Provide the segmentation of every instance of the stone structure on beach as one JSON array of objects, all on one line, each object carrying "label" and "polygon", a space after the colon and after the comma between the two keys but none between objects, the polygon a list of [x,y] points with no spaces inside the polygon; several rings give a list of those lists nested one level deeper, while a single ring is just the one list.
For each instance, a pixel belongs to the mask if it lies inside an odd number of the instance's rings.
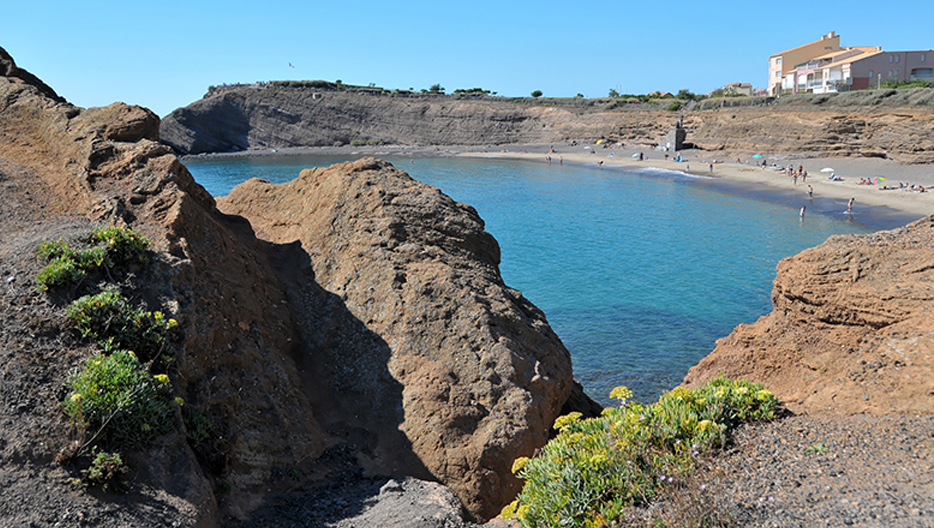
[{"label": "stone structure on beach", "polygon": [[686,131],[683,127],[683,118],[679,118],[676,122],[674,128],[669,131],[661,142],[658,148],[666,152],[676,152],[682,150],[684,147],[684,142],[686,138]]},{"label": "stone structure on beach", "polygon": [[719,374],[764,382],[792,411],[891,414],[931,414],[934,407],[934,308],[930,301],[934,295],[934,215],[895,230],[863,235],[834,236],[819,246],[780,261],[772,293],[773,311],[754,323],[739,325],[730,335],[718,341],[716,349],[686,374],[685,385],[696,386]]},{"label": "stone structure on beach", "polygon": [[[512,461],[542,446],[558,413],[578,409],[592,414],[594,406],[573,381],[569,354],[536,307],[504,284],[499,274],[499,248],[474,211],[385,163],[373,159],[306,173],[287,186],[248,181],[222,203],[223,212],[157,135],[158,119],[146,109],[122,104],[86,109],[71,106],[22,70],[0,49],[0,79],[0,269],[5,279],[0,284],[0,362],[5,380],[0,390],[0,458],[4,459],[2,517],[15,524],[43,524],[55,520],[103,519],[100,526],[250,526],[251,512],[265,506],[273,508],[381,475],[415,476],[449,485],[474,519],[491,518],[520,489],[510,470]],[[184,399],[184,413],[197,412],[210,423],[210,435],[194,443],[181,419],[152,445],[124,454],[131,469],[132,492],[102,502],[66,483],[82,466],[50,464],[74,432],[60,411],[67,378],[96,348],[73,333],[60,299],[37,293],[35,278],[41,267],[35,252],[42,239],[80,241],[96,223],[133,227],[154,241],[150,264],[120,286],[137,290],[134,301],[164,311],[180,322],[171,377],[175,395]],[[95,284],[78,284],[74,293],[92,292]],[[342,503],[347,511],[363,508],[364,496],[359,504]]]}]

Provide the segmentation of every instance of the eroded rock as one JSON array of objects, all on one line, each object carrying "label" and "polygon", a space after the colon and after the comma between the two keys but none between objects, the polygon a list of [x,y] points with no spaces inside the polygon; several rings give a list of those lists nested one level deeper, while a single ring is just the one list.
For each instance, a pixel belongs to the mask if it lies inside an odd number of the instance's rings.
[{"label": "eroded rock", "polygon": [[729,336],[718,341],[716,349],[689,371],[684,384],[694,387],[719,374],[763,382],[794,411],[892,414],[903,413],[930,414],[934,408],[934,258],[934,216],[898,229],[866,235],[834,236],[821,245],[779,262],[772,295],[774,310],[751,325],[739,325]]},{"label": "eroded rock", "polygon": [[[498,268],[500,249],[473,208],[455,202],[435,188],[417,182],[388,163],[370,158],[322,169],[305,170],[293,182],[277,185],[254,179],[240,185],[218,203],[222,211],[247,217],[260,238],[279,245],[299,244],[310,267],[305,273],[325,290],[334,304],[343,306],[366,327],[358,331],[374,345],[360,350],[365,341],[334,332],[340,320],[318,308],[307,309],[301,318],[307,343],[333,343],[339,347],[311,349],[310,354],[341,375],[331,377],[328,401],[342,410],[336,416],[368,416],[357,426],[366,427],[376,416],[393,417],[377,435],[383,437],[400,428],[427,474],[453,488],[470,512],[479,518],[490,518],[520,490],[520,483],[510,472],[512,461],[521,454],[528,455],[547,441],[548,429],[572,390],[570,356],[537,308],[503,283]],[[373,460],[374,470],[391,471],[384,460]],[[306,299],[290,294],[291,305],[299,309]]]}]

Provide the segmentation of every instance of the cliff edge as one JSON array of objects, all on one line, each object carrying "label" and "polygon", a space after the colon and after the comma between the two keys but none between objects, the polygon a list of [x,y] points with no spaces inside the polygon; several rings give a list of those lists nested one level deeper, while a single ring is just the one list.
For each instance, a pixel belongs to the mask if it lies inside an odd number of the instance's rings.
[{"label": "cliff edge", "polygon": [[677,119],[682,118],[688,142],[701,150],[754,154],[808,153],[817,156],[854,156],[887,158],[909,163],[934,163],[934,89],[880,90],[773,98],[731,98],[690,103],[677,111],[668,111],[669,100],[653,104],[632,104],[614,99],[542,99],[402,94],[342,90],[323,82],[297,81],[233,86],[213,89],[200,100],[172,112],[161,121],[161,139],[182,155],[298,147],[330,147],[336,144],[389,144],[402,146],[540,144],[604,140],[647,149],[659,146]]},{"label": "cliff edge", "polygon": [[772,293],[773,311],[752,324],[739,325],[730,335],[718,341],[716,349],[688,372],[683,384],[693,387],[721,373],[729,377],[745,378],[766,384],[792,411],[814,413],[931,414],[934,410],[934,274],[934,217],[928,217],[899,229],[863,235],[833,236],[821,245],[780,261]]}]

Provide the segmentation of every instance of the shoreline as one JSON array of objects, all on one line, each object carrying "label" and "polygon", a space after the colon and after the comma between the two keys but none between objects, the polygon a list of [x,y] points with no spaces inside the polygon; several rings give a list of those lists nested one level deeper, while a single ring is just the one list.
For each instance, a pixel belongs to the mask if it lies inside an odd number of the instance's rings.
[{"label": "shoreline", "polygon": [[[858,214],[860,207],[884,208],[893,211],[884,214],[916,220],[934,214],[934,165],[911,165],[877,158],[813,157],[801,153],[763,154],[769,164],[803,166],[808,174],[806,181],[795,184],[790,177],[770,167],[763,169],[751,154],[694,150],[681,151],[685,161],[679,162],[664,159],[664,153],[650,148],[608,148],[601,145],[534,144],[530,145],[468,146],[419,146],[303,147],[192,155],[180,157],[182,162],[226,158],[249,158],[314,155],[348,156],[442,157],[457,156],[524,161],[548,164],[546,156],[551,156],[553,164],[560,164],[560,159],[569,164],[597,169],[606,168],[651,174],[651,170],[671,171],[712,180],[713,185],[737,189],[757,199],[764,199],[763,193],[781,192],[782,202],[797,207],[813,204],[807,197],[808,184],[813,186],[813,200],[842,202],[844,210],[849,199],[855,199],[854,210]],[[927,192],[915,192],[901,189],[879,190],[884,186],[897,186],[900,182],[924,186]],[[860,178],[873,178],[884,176],[885,181],[875,185],[859,185]],[[832,168],[843,181],[829,181],[821,169]],[[642,152],[645,159],[640,161],[632,156]],[[826,212],[830,206],[825,206],[815,212]],[[800,199],[794,200],[794,193],[800,194]]]}]

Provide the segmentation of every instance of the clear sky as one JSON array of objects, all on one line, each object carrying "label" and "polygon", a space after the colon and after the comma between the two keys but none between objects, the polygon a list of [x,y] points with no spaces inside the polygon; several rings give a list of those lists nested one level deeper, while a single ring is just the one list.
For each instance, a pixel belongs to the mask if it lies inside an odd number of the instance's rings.
[{"label": "clear sky", "polygon": [[22,67],[36,74],[72,103],[84,107],[106,105],[116,101],[147,106],[161,116],[201,98],[209,85],[287,79],[319,79],[395,89],[421,89],[439,83],[448,90],[481,87],[508,96],[525,96],[538,89],[553,97],[604,97],[612,87],[622,93],[689,90],[702,94],[731,82],[749,82],[758,87],[766,86],[768,55],[815,40],[832,30],[841,35],[841,46],[880,46],[890,51],[934,48],[934,2],[895,0],[883,3],[854,0],[760,2],[688,1],[558,2],[553,0],[525,1],[309,1],[171,0],[151,2],[12,0],[0,10],[0,43]]}]

